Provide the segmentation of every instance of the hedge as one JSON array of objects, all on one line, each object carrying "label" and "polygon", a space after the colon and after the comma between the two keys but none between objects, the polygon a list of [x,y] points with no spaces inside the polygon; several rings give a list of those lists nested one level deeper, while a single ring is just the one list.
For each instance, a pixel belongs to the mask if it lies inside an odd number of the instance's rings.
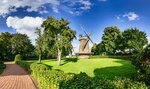
[{"label": "hedge", "polygon": [[6,67],[6,64],[5,66],[4,62],[0,61],[0,75]]},{"label": "hedge", "polygon": [[32,62],[20,61],[19,61],[14,62],[19,65],[27,71],[29,72],[27,73],[31,73],[30,65],[34,62]]},{"label": "hedge", "polygon": [[95,55],[90,57],[91,58],[113,58],[120,59],[131,60],[133,56],[129,55],[125,55],[119,56],[115,55],[117,56],[113,55],[105,55],[103,56],[99,55]]},{"label": "hedge", "polygon": [[21,54],[17,54],[15,57],[14,62],[17,63],[15,62],[19,61],[23,60],[23,56]]},{"label": "hedge", "polygon": [[121,78],[117,78],[113,80],[109,80],[105,78],[92,78],[88,76],[84,73],[76,74],[72,74],[64,73],[63,71],[55,70],[50,70],[52,69],[48,66],[43,64],[31,63],[33,64],[26,62],[22,61],[18,61],[17,64],[18,64],[27,70],[31,72],[32,76],[36,79],[38,83],[39,89],[140,89],[147,89],[147,87],[144,83],[131,80],[132,79]]}]

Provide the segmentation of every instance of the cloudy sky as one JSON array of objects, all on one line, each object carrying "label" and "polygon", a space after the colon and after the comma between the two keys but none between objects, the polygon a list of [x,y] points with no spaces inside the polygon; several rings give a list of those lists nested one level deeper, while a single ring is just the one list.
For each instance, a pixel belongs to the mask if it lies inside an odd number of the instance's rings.
[{"label": "cloudy sky", "polygon": [[[150,38],[150,0],[0,0],[0,32],[4,32],[17,33],[15,32],[26,34],[29,36],[32,41],[33,44],[36,37],[35,32],[35,28],[40,26],[43,20],[44,21],[47,17],[48,16],[53,16],[59,18],[64,18],[68,19],[71,23],[70,26],[71,28],[77,31],[77,36],[80,34],[84,34],[80,27],[81,24],[89,34],[91,32],[93,33],[91,38],[92,38],[95,43],[97,43],[101,41],[101,36],[102,38],[103,31],[106,26],[118,26],[121,30],[122,31],[128,28],[132,27],[136,27],[143,31],[147,33],[148,38]],[[73,43],[74,47],[77,52],[77,47],[80,43],[76,40],[74,40]]]}]

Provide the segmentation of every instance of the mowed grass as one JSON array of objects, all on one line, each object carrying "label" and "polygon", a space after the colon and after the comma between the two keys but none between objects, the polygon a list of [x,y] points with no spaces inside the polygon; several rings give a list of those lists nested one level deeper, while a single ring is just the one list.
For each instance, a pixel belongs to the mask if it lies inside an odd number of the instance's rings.
[{"label": "mowed grass", "polygon": [[42,60],[42,63],[48,65],[49,67],[50,65],[52,69],[55,69],[63,71],[66,73],[72,73],[79,74],[81,72],[85,72],[88,76],[93,77],[102,77],[102,76],[110,78],[119,77],[131,77],[135,75],[136,73],[135,68],[136,67],[132,65],[130,61],[118,59],[110,58],[99,58],[85,59],[81,59],[74,58],[70,59],[66,59],[62,60],[61,64],[63,65],[59,66],[57,64],[57,60]]}]

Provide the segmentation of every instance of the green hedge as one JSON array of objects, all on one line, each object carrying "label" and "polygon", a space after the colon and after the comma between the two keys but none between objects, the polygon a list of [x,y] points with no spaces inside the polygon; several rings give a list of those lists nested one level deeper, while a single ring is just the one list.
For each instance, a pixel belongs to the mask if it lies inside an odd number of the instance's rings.
[{"label": "green hedge", "polygon": [[6,67],[6,66],[1,60],[0,63],[0,75]]},{"label": "green hedge", "polygon": [[32,75],[36,78],[39,84],[40,89],[59,89],[59,87],[61,83],[61,81],[62,81],[66,80],[64,81],[71,79],[73,75],[71,74],[67,74],[61,71],[55,70],[49,70],[51,69],[47,66],[43,64],[40,64],[35,63],[31,64],[31,67],[30,67],[32,71]]},{"label": "green hedge", "polygon": [[15,62],[19,61],[23,60],[23,56],[21,54],[17,54],[15,57],[14,62],[17,63]]},{"label": "green hedge", "polygon": [[132,56],[130,55],[117,56],[113,55],[107,55],[103,56],[99,55],[95,55],[90,57],[91,58],[113,58],[120,59],[131,60],[132,58]]},{"label": "green hedge", "polygon": [[117,78],[113,80],[109,80],[105,78],[92,78],[88,76],[84,73],[76,74],[72,74],[64,73],[63,71],[55,70],[51,70],[51,67],[48,66],[43,64],[31,63],[33,64],[26,62],[22,61],[18,61],[17,64],[18,64],[27,70],[30,70],[31,73],[37,81],[38,83],[39,89],[147,89],[147,87],[144,83],[135,81],[129,79],[123,78]]}]

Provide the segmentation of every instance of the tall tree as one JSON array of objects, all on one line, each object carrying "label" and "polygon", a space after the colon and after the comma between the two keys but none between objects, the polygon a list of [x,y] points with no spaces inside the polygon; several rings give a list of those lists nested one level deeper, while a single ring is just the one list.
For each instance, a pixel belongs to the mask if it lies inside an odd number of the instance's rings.
[{"label": "tall tree", "polygon": [[0,35],[0,53],[1,59],[6,60],[12,60],[11,46],[11,41],[10,41],[12,37],[12,35],[10,33],[6,32],[2,33]]},{"label": "tall tree", "polygon": [[93,46],[92,49],[92,53],[93,51],[94,55],[103,55],[105,53],[104,44],[102,42],[98,44]]},{"label": "tall tree", "polygon": [[104,31],[103,37],[102,38],[102,42],[104,45],[104,46],[106,53],[112,55],[113,54],[114,55],[117,51],[118,50],[120,49],[120,45],[122,37],[122,34],[119,28],[115,26],[110,26],[112,27],[106,27]]},{"label": "tall tree", "polygon": [[36,31],[36,32],[38,36],[38,38],[36,40],[36,51],[39,56],[39,63],[41,63],[42,56],[43,52],[43,42],[41,30],[37,28]]},{"label": "tall tree", "polygon": [[18,54],[22,54],[22,55],[26,56],[32,52],[33,52],[34,48],[35,47],[31,44],[30,40],[27,35],[23,34],[15,33],[17,34],[13,34],[13,37],[11,39],[12,51],[14,55]]},{"label": "tall tree", "polygon": [[76,32],[73,30],[68,26],[69,24],[68,20],[62,19],[64,18],[60,19],[57,19],[53,17],[48,17],[47,20],[44,21],[42,25],[43,28],[44,26],[44,35],[50,35],[48,36],[49,40],[46,42],[50,44],[49,46],[52,46],[57,49],[57,53],[58,65],[62,64],[61,63],[61,59],[63,48],[64,50],[68,50],[69,51],[72,47],[71,42],[75,37]]},{"label": "tall tree", "polygon": [[136,28],[132,28],[125,30],[123,33],[123,39],[124,43],[123,41],[124,49],[125,50],[129,50],[129,54],[133,54],[133,52],[139,52],[143,49],[144,45],[145,47],[148,42],[147,36],[145,32],[143,32]]}]

